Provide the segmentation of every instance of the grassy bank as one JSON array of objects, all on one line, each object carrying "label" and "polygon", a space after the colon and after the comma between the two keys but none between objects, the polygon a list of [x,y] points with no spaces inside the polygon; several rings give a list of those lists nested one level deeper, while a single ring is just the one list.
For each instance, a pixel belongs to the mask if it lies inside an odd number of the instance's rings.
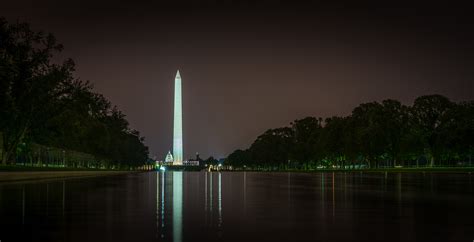
[{"label": "grassy bank", "polygon": [[94,177],[99,176],[114,175],[125,174],[137,171],[121,170],[107,170],[103,169],[81,168],[50,167],[37,167],[23,166],[1,165],[0,168],[0,182],[7,182],[30,181],[39,180],[60,179],[64,179],[86,177]]},{"label": "grassy bank", "polygon": [[4,172],[0,173],[0,183],[7,182],[37,181],[55,179],[65,179],[87,177],[92,177],[113,175],[117,175],[130,173],[132,171],[53,171],[55,172],[49,171],[33,171],[27,172],[23,171],[19,172]]},{"label": "grassy bank", "polygon": [[382,172],[403,173],[454,173],[474,173],[474,167],[421,167],[419,168],[387,168],[365,169],[319,169],[313,170],[291,169],[276,170],[262,169],[235,169],[232,171],[238,171],[261,172],[302,172],[307,173],[328,172],[352,172],[356,173],[359,172],[363,172],[372,173],[370,172],[378,173]]},{"label": "grassy bank", "polygon": [[29,171],[129,171],[129,170],[122,169],[124,170],[116,169],[110,169],[88,168],[77,168],[69,167],[47,166],[33,166],[11,165],[0,165],[0,173],[3,172],[9,172],[16,171],[14,172]]},{"label": "grassy bank", "polygon": [[368,169],[356,170],[354,171],[373,172],[397,172],[408,173],[412,172],[416,173],[423,172],[445,173],[470,173],[474,172],[474,167],[424,167],[422,168],[388,168]]}]

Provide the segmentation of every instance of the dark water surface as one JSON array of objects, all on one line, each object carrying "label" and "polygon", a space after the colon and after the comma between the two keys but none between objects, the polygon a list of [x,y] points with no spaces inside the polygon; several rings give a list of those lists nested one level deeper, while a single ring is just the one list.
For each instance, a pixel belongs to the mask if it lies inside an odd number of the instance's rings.
[{"label": "dark water surface", "polygon": [[187,172],[148,172],[95,178],[63,180],[49,182],[14,184],[0,184],[0,242],[19,241],[198,241],[461,241],[470,242],[474,240],[474,196],[473,175],[457,174],[344,173],[287,173],[225,172],[221,173]]}]

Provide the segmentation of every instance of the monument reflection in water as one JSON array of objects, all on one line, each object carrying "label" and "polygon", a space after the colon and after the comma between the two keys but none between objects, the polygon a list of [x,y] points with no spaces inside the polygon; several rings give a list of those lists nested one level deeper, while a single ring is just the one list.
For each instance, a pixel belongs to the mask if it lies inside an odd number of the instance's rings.
[{"label": "monument reflection in water", "polygon": [[0,184],[0,240],[5,241],[159,241],[169,242],[206,241],[408,241],[471,241],[474,236],[474,223],[471,218],[474,213],[474,176],[470,174],[355,173],[329,173],[193,172],[144,172],[113,176],[29,183]]},{"label": "monument reflection in water", "polygon": [[[157,186],[157,211],[156,215],[157,221],[157,232],[159,232],[159,237],[167,241],[171,239],[168,236],[172,235],[172,241],[177,242],[183,241],[183,191],[187,189],[183,185],[183,172],[179,171],[165,172],[163,171],[156,174]],[[204,173],[204,199],[205,225],[221,227],[222,223],[222,177],[221,173]],[[217,201],[213,200],[214,191],[213,184],[214,176],[217,176]],[[217,224],[214,224],[213,208],[216,201],[217,203]],[[203,173],[197,173],[201,179]],[[198,202],[196,200],[196,207]]]}]

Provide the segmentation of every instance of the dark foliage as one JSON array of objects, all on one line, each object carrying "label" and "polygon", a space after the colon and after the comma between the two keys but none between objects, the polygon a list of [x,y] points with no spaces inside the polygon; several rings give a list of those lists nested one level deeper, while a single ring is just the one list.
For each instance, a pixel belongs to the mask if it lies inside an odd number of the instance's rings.
[{"label": "dark foliage", "polygon": [[[10,24],[0,17],[0,131],[2,143],[2,157],[3,163],[15,163],[19,153],[29,152],[28,145],[39,144],[56,149],[76,151],[92,155],[95,160],[81,163],[86,166],[93,161],[95,165],[113,167],[142,165],[147,161],[148,149],[143,143],[143,139],[137,131],[130,129],[124,114],[111,105],[101,94],[95,93],[89,83],[73,78],[74,66],[73,61],[69,59],[60,64],[54,64],[53,56],[62,50],[62,45],[58,44],[53,35],[32,31],[27,23]],[[74,162],[74,166],[80,165]]]},{"label": "dark foliage", "polygon": [[355,108],[350,116],[344,117],[331,117],[322,122],[320,118],[309,117],[292,122],[290,127],[286,127],[268,130],[257,138],[248,150],[237,150],[228,156],[226,163],[235,167],[248,167],[270,169],[300,169],[333,168],[349,169],[354,168],[369,168],[403,166],[441,166],[472,165],[472,158],[474,143],[474,102],[455,103],[440,95],[428,95],[416,98],[413,107],[406,106],[395,100],[385,100],[381,102],[364,103]]}]

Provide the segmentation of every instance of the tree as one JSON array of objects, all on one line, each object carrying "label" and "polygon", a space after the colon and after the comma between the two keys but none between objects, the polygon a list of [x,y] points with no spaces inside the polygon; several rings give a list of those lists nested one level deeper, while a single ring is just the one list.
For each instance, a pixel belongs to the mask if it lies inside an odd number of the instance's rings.
[{"label": "tree", "polygon": [[225,162],[228,166],[229,165],[237,167],[242,167],[250,163],[251,159],[251,155],[248,149],[246,150],[241,150],[239,149],[235,151],[228,156]]},{"label": "tree", "polygon": [[355,136],[355,144],[359,153],[365,158],[363,158],[368,164],[370,168],[378,166],[379,159],[384,153],[387,148],[388,144],[383,122],[383,106],[377,102],[368,103],[362,104],[355,108],[352,113],[352,121],[354,122]]},{"label": "tree", "polygon": [[244,166],[275,167],[283,165],[288,159],[295,168],[311,168],[317,162],[327,167],[334,166],[345,168],[348,161],[353,167],[356,162],[363,162],[371,168],[376,168],[382,165],[388,166],[405,165],[405,162],[412,162],[416,160],[416,167],[423,158],[429,159],[433,167],[435,160],[443,164],[452,164],[463,160],[472,165],[472,157],[474,142],[474,102],[470,101],[457,104],[440,95],[430,95],[417,98],[412,107],[402,105],[399,101],[388,99],[381,102],[373,102],[361,104],[353,110],[351,115],[344,117],[331,117],[326,119],[323,126],[321,118],[309,117],[292,122],[289,127],[285,127],[267,130],[254,141],[248,150],[238,150],[229,155],[227,161],[231,164],[237,166]]},{"label": "tree", "polygon": [[412,110],[413,114],[412,117],[414,121],[416,136],[419,137],[424,149],[424,153],[429,160],[431,166],[435,166],[435,160],[439,158],[444,149],[443,143],[444,141],[443,132],[441,132],[444,122],[449,121],[448,114],[455,105],[447,98],[440,95],[429,95],[418,97],[415,101]]},{"label": "tree", "polygon": [[291,160],[293,160],[301,163],[310,162],[315,162],[318,160],[318,156],[317,145],[322,128],[322,118],[308,117],[300,120],[296,120],[290,124],[293,132],[293,137],[294,147],[291,154]]},{"label": "tree", "polygon": [[72,60],[68,59],[59,65],[52,62],[53,55],[62,50],[62,45],[58,44],[53,35],[32,31],[27,23],[10,24],[0,17],[0,131],[3,149],[2,162],[14,163],[18,152],[25,153],[29,144],[37,144],[46,145],[48,150],[73,151],[83,157],[88,157],[81,166],[88,167],[90,162],[96,163],[100,161],[104,164],[120,167],[134,167],[147,163],[148,149],[138,131],[130,129],[124,114],[122,113],[100,94],[94,92],[92,87],[89,83],[73,78],[74,64]]},{"label": "tree", "polygon": [[325,125],[321,135],[321,138],[319,144],[322,157],[323,156],[328,160],[335,164],[339,163],[341,167],[344,167],[346,156],[349,150],[348,147],[350,145],[348,137],[348,119],[346,118],[338,117],[333,117],[325,119]]},{"label": "tree", "polygon": [[382,101],[382,127],[385,131],[384,133],[386,145],[385,152],[390,160],[390,164],[393,166],[397,165],[397,162],[401,159],[402,153],[402,142],[404,135],[409,132],[408,121],[409,117],[408,112],[408,108],[400,103],[399,101],[389,99]]},{"label": "tree", "polygon": [[268,130],[254,141],[249,150],[250,150],[251,158],[256,164],[266,166],[277,166],[287,164],[291,150],[293,146],[293,133],[292,129],[286,127],[284,128],[272,129]]},{"label": "tree", "polygon": [[445,158],[449,160],[458,160],[463,159],[468,162],[469,165],[472,165],[472,156],[474,145],[474,101],[464,102],[454,105],[446,114],[444,119],[439,128],[439,135],[443,141],[440,145],[444,146],[445,154]]},{"label": "tree", "polygon": [[72,81],[72,73],[74,66],[73,60],[67,60],[61,65],[53,64],[51,60],[53,54],[62,50],[62,45],[57,43],[53,35],[32,31],[27,23],[8,24],[4,19],[0,17],[0,74],[1,98],[0,126],[3,142],[3,163],[13,162],[18,145],[23,142],[30,131],[35,128],[35,124],[40,124],[46,121],[56,114],[59,107],[58,101],[66,95]]},{"label": "tree", "polygon": [[219,161],[212,156],[211,156],[205,160],[205,164],[214,166],[218,165]]}]

